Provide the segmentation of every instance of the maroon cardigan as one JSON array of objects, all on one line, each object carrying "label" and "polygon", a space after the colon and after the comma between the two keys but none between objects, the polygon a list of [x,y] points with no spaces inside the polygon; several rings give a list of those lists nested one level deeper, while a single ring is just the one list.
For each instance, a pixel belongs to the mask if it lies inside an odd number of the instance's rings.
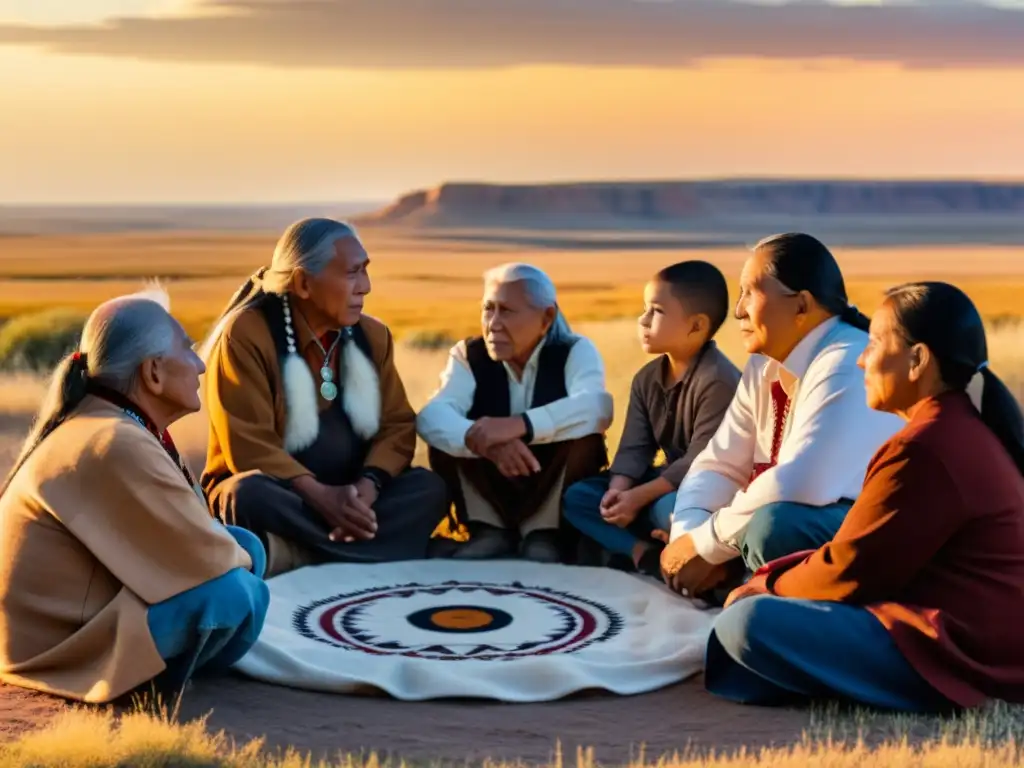
[{"label": "maroon cardigan", "polygon": [[761,571],[770,592],[779,596],[863,605],[882,622],[907,660],[933,687],[960,706],[975,706],[990,697],[1016,702],[1024,702],[1024,479],[993,433],[984,425],[965,393],[948,393],[919,403],[909,423],[877,452],[869,466],[862,492],[832,541],[814,552],[804,552],[766,564]]}]

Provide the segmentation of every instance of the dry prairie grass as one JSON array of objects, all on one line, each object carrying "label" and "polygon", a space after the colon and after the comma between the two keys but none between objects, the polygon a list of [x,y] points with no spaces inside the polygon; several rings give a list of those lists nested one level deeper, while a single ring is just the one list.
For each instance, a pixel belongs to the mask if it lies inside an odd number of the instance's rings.
[{"label": "dry prairie grass", "polygon": [[[1000,704],[946,722],[924,717],[885,717],[883,738],[872,745],[863,736],[882,716],[860,710],[846,715],[833,708],[818,709],[801,741],[792,746],[718,753],[688,749],[651,759],[642,752],[629,763],[630,768],[738,768],[745,765],[761,768],[793,768],[811,765],[827,768],[916,768],[920,766],[947,766],[961,768],[1001,768],[1020,764],[1022,722],[1016,709]],[[380,761],[376,755],[339,755],[332,761],[315,761],[295,750],[271,753],[260,738],[238,746],[222,732],[210,732],[205,718],[177,724],[162,711],[143,708],[119,718],[99,710],[72,709],[55,719],[49,726],[0,747],[0,768],[23,768],[29,766],[61,766],[65,768],[95,768],[131,765],[138,768],[176,767],[233,768],[237,767],[296,768],[339,766],[346,768],[377,768],[406,766],[406,762]],[[592,751],[579,749],[574,760],[565,757],[556,743],[550,768],[597,768]],[[485,768],[503,768],[501,762],[483,761]]]},{"label": "dry prairie grass", "polygon": [[[576,323],[637,316],[640,310],[642,285],[650,275],[669,263],[686,258],[704,258],[718,265],[730,280],[733,293],[746,252],[742,248],[581,250],[548,249],[511,242],[465,242],[409,236],[385,230],[367,230],[365,240],[373,262],[371,269],[374,289],[368,300],[368,311],[386,320],[399,337],[412,330],[445,331],[457,337],[477,330],[481,274],[502,261],[526,260],[548,271],[558,285],[565,313]],[[86,311],[107,298],[137,289],[143,279],[160,276],[168,283],[176,313],[192,334],[201,335],[243,279],[269,260],[278,233],[163,232],[0,237],[0,318],[61,306]],[[875,307],[883,288],[907,279],[949,279],[962,285],[990,317],[1021,315],[1020,297],[1024,292],[1024,247],[904,247],[836,249],[836,254],[846,274],[852,300],[868,312]]]}]

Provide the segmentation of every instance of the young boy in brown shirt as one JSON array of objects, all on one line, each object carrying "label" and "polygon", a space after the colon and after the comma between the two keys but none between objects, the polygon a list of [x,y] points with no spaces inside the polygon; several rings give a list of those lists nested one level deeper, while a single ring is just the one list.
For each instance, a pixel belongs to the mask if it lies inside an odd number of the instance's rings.
[{"label": "young boy in brown shirt", "polygon": [[[723,273],[710,263],[695,260],[678,263],[661,270],[644,289],[644,312],[639,319],[639,337],[645,353],[659,355],[639,370],[633,379],[625,425],[619,447],[609,472],[570,485],[565,494],[562,508],[566,520],[615,559],[653,576],[660,576],[660,541],[651,534],[669,531],[677,490],[690,465],[716,431],[735,392],[742,373],[718,348],[713,338],[727,317],[729,305],[728,288]],[[667,458],[664,466],[653,466],[659,448]]]}]

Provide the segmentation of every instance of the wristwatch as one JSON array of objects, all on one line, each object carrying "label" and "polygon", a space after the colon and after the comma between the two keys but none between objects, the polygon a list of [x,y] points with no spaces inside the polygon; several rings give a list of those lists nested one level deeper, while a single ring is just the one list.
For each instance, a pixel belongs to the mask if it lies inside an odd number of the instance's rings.
[{"label": "wristwatch", "polygon": [[525,433],[522,439],[524,443],[528,445],[531,444],[534,438],[534,431],[532,423],[529,417],[526,413],[520,414],[525,426]]},{"label": "wristwatch", "polygon": [[391,477],[386,472],[376,467],[365,467],[361,474],[361,477],[368,479],[372,482],[379,494],[384,486]]}]

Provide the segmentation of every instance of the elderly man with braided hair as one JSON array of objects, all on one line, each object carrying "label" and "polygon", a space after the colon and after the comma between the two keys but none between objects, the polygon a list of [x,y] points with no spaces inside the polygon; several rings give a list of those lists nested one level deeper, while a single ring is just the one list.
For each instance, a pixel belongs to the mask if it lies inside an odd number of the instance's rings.
[{"label": "elderly man with braided hair", "polygon": [[279,240],[271,265],[256,272],[235,295],[203,348],[207,363],[207,400],[211,421],[208,455],[202,483],[215,516],[256,533],[268,548],[269,576],[315,562],[380,562],[424,558],[433,531],[449,511],[444,481],[428,470],[410,467],[416,443],[415,417],[395,365],[393,337],[385,324],[363,313],[363,302],[370,289],[367,252],[350,225],[315,217],[292,224]]}]

